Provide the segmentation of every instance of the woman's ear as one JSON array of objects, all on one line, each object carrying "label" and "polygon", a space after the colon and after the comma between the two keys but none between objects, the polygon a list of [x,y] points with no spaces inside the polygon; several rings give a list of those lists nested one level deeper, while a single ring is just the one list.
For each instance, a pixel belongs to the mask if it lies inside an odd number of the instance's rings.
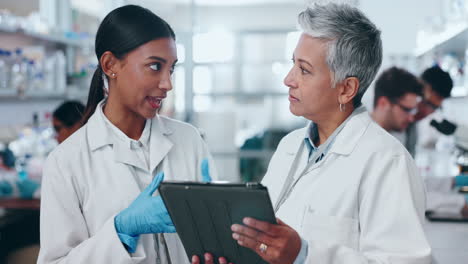
[{"label": "woman's ear", "polygon": [[346,104],[352,101],[355,96],[357,95],[359,88],[360,84],[359,80],[355,77],[349,77],[340,83],[342,84],[338,87],[339,89],[338,100],[340,104]]},{"label": "woman's ear", "polygon": [[109,51],[105,51],[102,55],[100,59],[100,64],[103,72],[110,78],[114,77],[117,73],[119,65],[119,61],[117,57],[111,52]]}]

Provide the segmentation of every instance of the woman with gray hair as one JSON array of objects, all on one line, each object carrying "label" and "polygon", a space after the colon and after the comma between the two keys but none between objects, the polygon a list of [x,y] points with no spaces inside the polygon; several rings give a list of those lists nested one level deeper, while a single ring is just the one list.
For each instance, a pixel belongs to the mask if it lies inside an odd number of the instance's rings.
[{"label": "woman with gray hair", "polygon": [[[382,56],[381,32],[357,9],[344,4],[313,5],[299,15],[299,23],[303,31],[293,55],[294,65],[283,82],[289,87],[290,111],[295,115],[311,120],[307,127],[292,132],[282,139],[271,161],[263,182],[268,188],[279,221],[276,225],[246,217],[241,224],[232,225],[233,237],[242,246],[250,248],[269,263],[430,263],[431,250],[425,237],[422,225],[425,205],[425,189],[412,158],[401,144],[372,120],[367,111],[361,104],[361,98],[373,80],[381,64]],[[205,263],[213,263],[213,257],[205,253]],[[194,257],[192,263],[198,263],[198,257]],[[228,263],[224,258],[220,258],[220,263]]]}]

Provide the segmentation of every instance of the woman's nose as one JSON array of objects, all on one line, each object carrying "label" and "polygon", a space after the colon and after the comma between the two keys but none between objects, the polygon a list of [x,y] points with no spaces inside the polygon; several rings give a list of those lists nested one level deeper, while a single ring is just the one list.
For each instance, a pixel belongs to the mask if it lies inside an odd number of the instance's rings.
[{"label": "woman's nose", "polygon": [[172,87],[172,82],[170,76],[165,78],[161,80],[160,79],[159,88],[167,91],[168,91],[172,90],[173,86]]},{"label": "woman's nose", "polygon": [[284,79],[284,81],[283,81],[285,85],[291,88],[295,88],[297,86],[295,80],[294,81],[294,76],[293,69],[291,69],[288,73]]}]

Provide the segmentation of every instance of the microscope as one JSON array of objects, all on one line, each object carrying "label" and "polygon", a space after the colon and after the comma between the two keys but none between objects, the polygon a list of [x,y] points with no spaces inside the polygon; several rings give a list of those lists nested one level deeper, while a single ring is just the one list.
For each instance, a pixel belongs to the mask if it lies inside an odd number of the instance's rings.
[{"label": "microscope", "polygon": [[[450,135],[454,136],[454,140],[456,148],[456,157],[457,165],[459,168],[459,174],[464,174],[468,176],[468,125],[457,125],[445,119],[440,122],[433,120],[430,123],[430,125],[437,129],[441,133],[446,135]],[[468,187],[461,187],[460,192],[468,193]]]}]

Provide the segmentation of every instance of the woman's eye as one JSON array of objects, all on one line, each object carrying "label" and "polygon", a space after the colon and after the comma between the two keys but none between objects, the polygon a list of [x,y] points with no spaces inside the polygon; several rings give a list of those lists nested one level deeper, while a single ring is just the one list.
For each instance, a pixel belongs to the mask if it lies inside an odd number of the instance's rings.
[{"label": "woman's eye", "polygon": [[159,63],[153,63],[155,64],[151,64],[150,67],[151,69],[155,71],[159,71],[161,68],[161,64]]},{"label": "woman's eye", "polygon": [[309,74],[310,72],[304,68],[302,67],[300,67],[301,73],[304,74]]}]

